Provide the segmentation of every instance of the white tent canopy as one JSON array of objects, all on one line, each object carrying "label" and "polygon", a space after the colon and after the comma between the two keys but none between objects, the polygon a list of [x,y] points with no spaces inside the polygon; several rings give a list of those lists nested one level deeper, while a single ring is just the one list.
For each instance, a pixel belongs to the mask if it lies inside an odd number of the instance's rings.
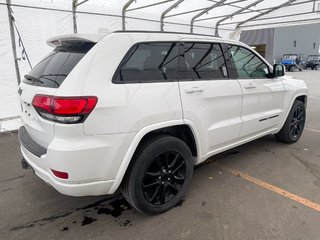
[{"label": "white tent canopy", "polygon": [[[242,30],[246,30],[314,23],[320,23],[320,0],[205,0],[0,0],[0,70],[1,74],[0,81],[0,130],[1,128],[1,120],[7,120],[20,114],[20,109],[17,94],[17,77],[14,58],[17,58],[16,64],[18,72],[22,76],[30,70],[30,63],[32,67],[51,49],[44,43],[47,38],[57,35],[68,34],[76,32],[81,33],[95,33],[102,28],[110,31],[123,29],[130,30],[144,30],[190,32],[206,34],[238,39]],[[12,39],[10,33],[14,36],[16,44],[12,44]],[[16,46],[16,57],[14,53],[13,46]],[[9,22],[13,23],[11,31]],[[13,21],[9,21],[9,15]]]}]

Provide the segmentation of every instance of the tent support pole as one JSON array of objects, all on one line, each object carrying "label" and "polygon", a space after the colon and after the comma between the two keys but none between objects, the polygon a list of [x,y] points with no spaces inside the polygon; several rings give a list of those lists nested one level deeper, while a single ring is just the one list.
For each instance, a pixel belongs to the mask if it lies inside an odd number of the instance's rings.
[{"label": "tent support pole", "polygon": [[281,8],[286,6],[290,6],[293,3],[297,1],[298,0],[290,0],[286,1],[286,2],[282,4],[272,8],[267,11],[264,12],[252,17],[241,22],[236,25],[235,30],[235,31],[237,30],[244,24],[251,21],[268,14],[273,12]]},{"label": "tent support pole", "polygon": [[258,0],[254,2],[242,8],[241,8],[232,14],[228,15],[217,21],[217,23],[215,25],[215,36],[218,37],[219,35],[219,25],[223,22],[230,18],[231,17],[236,15],[258,4],[264,0]]},{"label": "tent support pole", "polygon": [[194,16],[191,21],[190,26],[190,33],[193,33],[194,28],[194,24],[195,20],[211,10],[215,8],[220,6],[221,5],[225,2],[227,1],[225,0],[221,0],[217,2],[213,5],[205,9],[199,13]]},{"label": "tent support pole", "polygon": [[13,56],[15,64],[16,77],[17,79],[18,84],[20,84],[21,80],[19,67],[18,62],[16,46],[15,35],[13,23],[14,19],[12,15],[11,2],[11,0],[6,0],[8,13],[8,18],[9,22],[10,32],[12,47]]},{"label": "tent support pole", "polygon": [[151,7],[163,4],[174,1],[176,0],[165,0],[163,1],[162,1],[146,5],[134,8],[132,8],[128,10],[127,11],[127,12],[132,11],[133,11],[137,10]]},{"label": "tent support pole", "polygon": [[72,2],[72,6],[73,22],[73,32],[76,33],[77,33],[77,26],[76,13],[78,4],[78,0],[73,0]]},{"label": "tent support pole", "polygon": [[126,30],[126,24],[125,20],[126,16],[126,12],[129,7],[135,0],[130,0],[123,6],[122,13],[122,30]]},{"label": "tent support pole", "polygon": [[177,6],[185,0],[180,0],[178,1],[165,10],[161,15],[160,22],[160,31],[164,31],[164,19],[166,15],[167,14],[172,10],[177,7],[179,7]]},{"label": "tent support pole", "polygon": [[307,24],[320,23],[320,19],[318,18],[313,18],[311,19],[303,19],[299,20],[285,21],[273,23],[266,23],[251,25],[244,26],[241,30],[246,30],[245,27],[254,27],[269,26],[274,26],[280,24],[293,24],[294,26],[294,23],[302,23]]},{"label": "tent support pole", "polygon": [[74,33],[77,33],[78,32],[77,25],[77,21],[76,17],[77,17],[76,15],[77,11],[77,7],[83,4],[88,1],[90,0],[83,0],[82,2],[78,2],[78,0],[73,0],[72,2],[72,6],[73,22],[73,29]]}]

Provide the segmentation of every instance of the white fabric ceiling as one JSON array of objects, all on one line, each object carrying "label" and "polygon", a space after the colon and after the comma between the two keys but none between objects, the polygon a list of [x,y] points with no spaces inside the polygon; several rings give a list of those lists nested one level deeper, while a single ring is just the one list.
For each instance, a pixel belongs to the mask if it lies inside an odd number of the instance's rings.
[{"label": "white fabric ceiling", "polygon": [[[171,31],[190,32],[192,21],[194,25],[193,32],[214,35],[217,23],[220,22],[218,27],[220,36],[238,38],[242,30],[276,27],[320,22],[320,0],[259,0],[223,0],[136,0],[131,3],[126,12],[125,26],[127,30],[160,30],[160,21],[162,13],[174,5],[177,5],[165,14],[164,21],[164,31]],[[13,16],[31,62],[33,66],[46,54],[51,50],[45,44],[45,40],[55,35],[68,34],[73,33],[72,0],[12,0]],[[0,0],[0,70],[1,74],[0,81],[0,119],[19,115],[19,107],[17,95],[17,83],[11,44],[6,0]],[[122,30],[122,9],[129,0],[78,0],[78,4],[82,2],[77,8],[76,18],[78,33],[96,33],[99,29],[104,28],[111,30]],[[22,49],[19,45],[17,33],[15,33],[16,38],[17,52],[19,60],[19,68],[22,76],[30,70],[28,63],[22,59]]]}]

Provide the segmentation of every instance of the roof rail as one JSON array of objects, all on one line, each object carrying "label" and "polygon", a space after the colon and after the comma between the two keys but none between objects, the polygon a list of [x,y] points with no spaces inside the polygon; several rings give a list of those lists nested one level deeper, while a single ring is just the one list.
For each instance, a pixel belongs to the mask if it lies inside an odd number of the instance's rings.
[{"label": "roof rail", "polygon": [[155,31],[139,30],[124,30],[126,31],[120,30],[118,30],[113,32],[114,33],[151,33],[168,34],[176,34],[189,35],[202,36],[218,38],[222,38],[219,36],[217,37],[213,35],[202,34],[196,33],[177,32],[171,31]]}]

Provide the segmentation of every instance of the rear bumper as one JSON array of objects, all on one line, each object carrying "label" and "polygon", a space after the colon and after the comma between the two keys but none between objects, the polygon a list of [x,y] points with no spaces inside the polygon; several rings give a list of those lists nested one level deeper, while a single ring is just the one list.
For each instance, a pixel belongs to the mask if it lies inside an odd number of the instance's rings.
[{"label": "rear bumper", "polygon": [[[73,184],[69,183],[61,182],[54,177],[50,172],[43,169],[34,162],[37,162],[36,156],[31,153],[25,148],[21,145],[21,151],[24,158],[28,164],[33,170],[35,174],[47,183],[53,187],[59,192],[66,195],[73,196],[84,196],[97,195],[112,194],[111,190],[116,181],[114,180],[102,181],[98,181],[83,183],[75,183]],[[41,160],[43,159],[38,158]]]},{"label": "rear bumper", "polygon": [[40,157],[45,154],[47,153],[47,149],[43,147],[37,143],[31,138],[26,129],[24,126],[21,126],[18,133],[19,140],[20,144],[33,154],[38,157]]},{"label": "rear bumper", "polygon": [[[112,194],[116,191],[122,179],[115,179],[125,154],[128,148],[134,133],[117,134],[93,136],[75,136],[66,138],[66,135],[54,138],[48,146],[48,148],[44,148],[37,143],[29,136],[28,132],[21,128],[19,131],[19,138],[21,145],[21,151],[23,156],[27,163],[34,171],[38,176],[61,193],[72,196],[83,196]],[[62,179],[54,175],[52,170],[60,171],[68,173],[68,179]]]}]

